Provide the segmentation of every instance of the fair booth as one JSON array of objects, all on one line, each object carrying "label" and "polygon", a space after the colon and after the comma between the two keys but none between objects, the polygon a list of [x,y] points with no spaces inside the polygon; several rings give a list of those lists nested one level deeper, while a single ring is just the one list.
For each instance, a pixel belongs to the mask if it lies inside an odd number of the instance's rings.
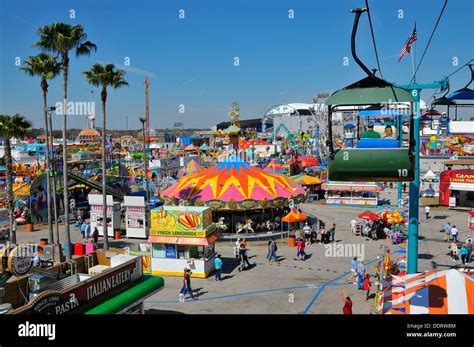
[{"label": "fair booth", "polygon": [[[90,207],[90,218],[91,230],[93,231],[96,226],[99,232],[100,237],[104,235],[103,228],[103,196],[98,194],[88,194],[88,200]],[[120,202],[114,202],[112,195],[107,195],[107,233],[109,237],[114,237],[114,230],[121,230],[121,213]]]}]

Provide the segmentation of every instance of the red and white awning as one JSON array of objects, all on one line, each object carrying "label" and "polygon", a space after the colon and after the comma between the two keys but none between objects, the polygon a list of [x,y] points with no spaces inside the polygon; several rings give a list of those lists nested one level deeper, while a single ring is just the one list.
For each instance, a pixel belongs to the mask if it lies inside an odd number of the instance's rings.
[{"label": "red and white awning", "polygon": [[474,314],[474,276],[455,269],[449,269],[449,270],[435,271],[412,275],[408,275],[401,277],[394,276],[393,280],[384,289],[382,300],[382,314]]}]

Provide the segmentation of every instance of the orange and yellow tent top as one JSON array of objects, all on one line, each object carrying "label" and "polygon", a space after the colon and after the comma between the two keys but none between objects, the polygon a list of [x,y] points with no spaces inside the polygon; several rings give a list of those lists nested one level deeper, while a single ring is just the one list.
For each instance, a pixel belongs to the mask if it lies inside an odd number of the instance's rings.
[{"label": "orange and yellow tent top", "polygon": [[201,165],[194,159],[192,159],[189,163],[178,172],[178,178],[200,172],[205,169],[202,165]]},{"label": "orange and yellow tent top", "polygon": [[469,274],[456,269],[447,269],[449,270],[433,271],[400,277],[394,276],[391,282],[384,288],[382,298],[382,314],[474,314],[474,274]]},{"label": "orange and yellow tent top", "polygon": [[297,209],[293,208],[288,214],[281,219],[283,222],[292,223],[297,222],[304,221],[308,219],[307,215],[303,213],[298,211]]},{"label": "orange and yellow tent top", "polygon": [[202,171],[188,176],[184,176],[178,181],[163,191],[162,195],[169,198],[179,199],[198,200],[205,202],[213,200],[218,200],[224,202],[228,202],[232,200],[237,202],[250,199],[256,201],[294,198],[306,195],[304,189],[285,176],[267,172],[257,167],[252,166],[238,157],[232,156],[225,161]]},{"label": "orange and yellow tent top", "polygon": [[321,184],[322,182],[322,180],[320,178],[303,174],[297,174],[299,175],[291,176],[290,179],[297,183],[301,185],[314,185]]}]

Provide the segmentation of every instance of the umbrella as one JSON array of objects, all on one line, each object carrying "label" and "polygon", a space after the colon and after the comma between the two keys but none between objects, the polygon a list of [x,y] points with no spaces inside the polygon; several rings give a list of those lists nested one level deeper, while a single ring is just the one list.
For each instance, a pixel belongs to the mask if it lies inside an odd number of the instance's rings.
[{"label": "umbrella", "polygon": [[365,220],[369,220],[376,221],[380,220],[380,217],[376,214],[372,212],[368,211],[366,211],[358,215],[358,217]]},{"label": "umbrella", "polygon": [[302,168],[307,167],[319,166],[320,164],[316,158],[312,156],[306,155],[307,156],[302,156],[298,158],[298,160],[301,164]]}]

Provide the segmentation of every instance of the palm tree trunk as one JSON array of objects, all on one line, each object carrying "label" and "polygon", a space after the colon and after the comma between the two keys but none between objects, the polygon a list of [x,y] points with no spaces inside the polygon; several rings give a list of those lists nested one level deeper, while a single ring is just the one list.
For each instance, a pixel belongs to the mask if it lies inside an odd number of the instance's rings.
[{"label": "palm tree trunk", "polygon": [[44,129],[45,144],[46,152],[45,150],[46,168],[46,187],[47,209],[48,227],[49,243],[52,244],[54,243],[53,227],[51,215],[51,190],[50,169],[49,146],[49,126],[48,122],[47,99],[47,92],[48,84],[44,78],[41,83],[43,92],[43,105],[44,115],[45,131]]},{"label": "palm tree trunk", "polygon": [[6,168],[6,183],[7,197],[9,213],[10,231],[9,240],[11,244],[16,244],[16,228],[14,216],[14,199],[13,195],[12,174],[12,163],[11,150],[10,137],[7,135],[5,138],[5,146]]},{"label": "palm tree trunk", "polygon": [[63,143],[63,178],[64,212],[65,234],[66,248],[66,259],[71,261],[71,255],[70,246],[71,242],[69,224],[69,208],[68,187],[67,164],[67,100],[68,67],[69,58],[65,55],[62,62],[64,71],[63,76]]},{"label": "palm tree trunk", "polygon": [[102,183],[103,205],[103,224],[104,246],[104,250],[109,250],[108,237],[107,214],[107,203],[106,180],[107,176],[106,175],[106,100],[107,94],[106,89],[104,86],[101,93],[102,107],[103,120],[102,129]]}]

